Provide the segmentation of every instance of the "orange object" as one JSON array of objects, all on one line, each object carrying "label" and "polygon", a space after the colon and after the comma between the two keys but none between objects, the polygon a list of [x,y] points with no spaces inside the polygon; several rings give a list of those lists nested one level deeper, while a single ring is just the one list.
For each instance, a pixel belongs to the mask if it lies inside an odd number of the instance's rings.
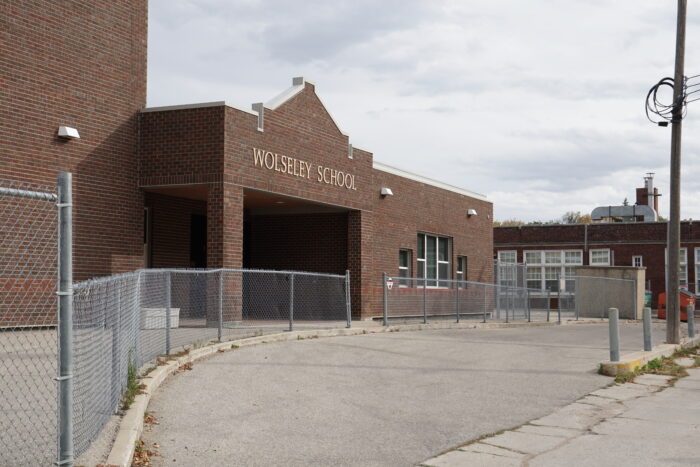
[{"label": "orange object", "polygon": [[[687,321],[688,307],[694,307],[696,299],[696,296],[686,289],[680,288],[679,293],[680,309],[681,321]],[[659,294],[658,301],[658,319],[666,319],[666,293],[664,292]]]}]

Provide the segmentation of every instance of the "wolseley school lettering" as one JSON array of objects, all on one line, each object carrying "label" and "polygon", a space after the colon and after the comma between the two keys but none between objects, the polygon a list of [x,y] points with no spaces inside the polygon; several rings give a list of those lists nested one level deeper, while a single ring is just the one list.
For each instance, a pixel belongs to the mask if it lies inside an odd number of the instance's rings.
[{"label": "wolseley school lettering", "polygon": [[[312,164],[303,160],[271,152],[256,148],[252,148],[254,161],[255,166],[301,178],[305,178],[311,180],[313,175]],[[357,190],[355,180],[355,175],[347,173],[328,167],[317,165],[316,167],[315,180],[319,183],[328,184],[353,190]]]}]

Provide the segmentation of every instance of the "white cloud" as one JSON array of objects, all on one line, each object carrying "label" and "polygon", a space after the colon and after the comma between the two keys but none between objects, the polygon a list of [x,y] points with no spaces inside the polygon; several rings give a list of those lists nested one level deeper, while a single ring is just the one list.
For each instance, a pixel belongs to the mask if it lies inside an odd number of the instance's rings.
[{"label": "white cloud", "polygon": [[[673,73],[676,4],[647,0],[620,2],[609,0],[548,0],[484,2],[457,0],[427,1],[311,1],[302,4],[280,0],[151,0],[150,5],[149,44],[149,106],[223,100],[248,110],[250,103],[268,99],[286,87],[293,75],[311,78],[327,106],[355,146],[372,151],[378,160],[490,195],[498,218],[553,219],[570,210],[590,211],[595,207],[633,199],[646,171],[657,172],[657,184],[662,192],[662,213],[667,213],[670,130],[653,126],[644,116],[644,98],[651,84]],[[683,179],[683,217],[700,218],[700,147],[700,101],[691,104],[684,126]],[[686,75],[700,74],[700,56],[692,49],[700,31],[700,13],[691,8],[688,17]]]}]

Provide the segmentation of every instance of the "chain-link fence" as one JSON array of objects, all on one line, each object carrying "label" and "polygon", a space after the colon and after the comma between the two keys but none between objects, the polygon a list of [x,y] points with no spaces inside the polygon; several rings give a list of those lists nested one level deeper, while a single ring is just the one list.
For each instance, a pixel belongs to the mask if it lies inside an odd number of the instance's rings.
[{"label": "chain-link fence", "polygon": [[220,269],[216,270],[144,270],[72,284],[72,215],[71,174],[60,174],[57,189],[0,180],[0,466],[72,465],[73,459],[86,451],[118,408],[126,386],[129,368],[137,369],[163,355],[208,342],[295,329],[351,326],[349,276],[298,272]]},{"label": "chain-link fence", "polygon": [[74,439],[76,456],[87,449],[118,406],[126,385],[129,365],[139,368],[159,357],[177,352],[185,346],[198,346],[214,341],[260,335],[294,329],[350,326],[349,276],[297,272],[223,269],[213,270],[179,270],[149,269],[80,283],[74,286],[74,360],[75,370],[74,393]]},{"label": "chain-link fence", "polygon": [[513,263],[496,260],[494,262],[494,283],[502,287],[508,287],[527,288],[527,265],[523,263]]},{"label": "chain-link fence", "polygon": [[31,466],[52,464],[57,458],[57,426],[58,412],[56,376],[58,372],[56,295],[57,279],[58,230],[57,197],[56,188],[9,182],[0,180],[0,466]]},{"label": "chain-link fence", "polygon": [[384,275],[383,315],[384,323],[394,322],[419,321],[426,323],[433,320],[479,320],[483,322],[494,320],[507,322],[514,321],[528,321],[533,319],[532,308],[533,293],[537,291],[525,288],[467,281],[446,280],[442,279],[438,281],[421,278],[393,277]]},{"label": "chain-link fence", "polygon": [[[384,276],[383,317],[384,323],[403,321],[421,321],[426,323],[430,320],[448,319],[458,321],[465,319],[508,322],[517,321],[546,322],[585,318],[607,318],[607,310],[612,307],[620,309],[620,318],[633,319],[638,315],[638,300],[635,280],[574,276],[567,278],[565,289],[554,291],[508,285],[449,280],[427,280],[423,278],[412,278]],[[513,268],[510,263],[506,269],[511,271],[505,275],[514,279],[517,284],[520,268]]]}]

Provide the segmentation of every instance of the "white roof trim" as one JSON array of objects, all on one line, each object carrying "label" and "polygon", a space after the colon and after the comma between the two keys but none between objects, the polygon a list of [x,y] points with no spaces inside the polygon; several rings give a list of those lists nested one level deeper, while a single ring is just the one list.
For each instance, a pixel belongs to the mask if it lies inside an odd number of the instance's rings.
[{"label": "white roof trim", "polygon": [[489,201],[485,195],[458,187],[426,177],[374,161],[373,162],[373,168],[385,172],[422,183],[460,194],[485,201]]},{"label": "white roof trim", "polygon": [[186,109],[201,108],[223,106],[227,106],[226,101],[214,101],[216,102],[196,103],[192,104],[176,105],[168,106],[152,107],[148,107],[141,109],[142,113],[163,111],[176,110]]},{"label": "white roof trim", "polygon": [[305,81],[300,84],[296,84],[292,86],[268,101],[264,103],[264,107],[272,110],[276,109],[289,100],[301,92],[305,87]]},{"label": "white roof trim", "polygon": [[187,109],[202,108],[223,106],[227,107],[243,112],[253,115],[257,116],[258,114],[249,110],[238,108],[230,104],[225,101],[215,101],[213,102],[199,103],[169,106],[151,107],[144,108],[139,111],[142,113],[155,112],[177,110]]},{"label": "white roof trim", "polygon": [[[306,83],[314,84],[302,77],[293,78],[293,85],[278,95],[263,104],[264,107],[271,110],[275,110],[283,104],[301,92],[305,87]],[[317,93],[317,97],[321,103],[336,127],[344,136],[348,136],[341,129],[337,122],[330,112],[325,104]]]}]

